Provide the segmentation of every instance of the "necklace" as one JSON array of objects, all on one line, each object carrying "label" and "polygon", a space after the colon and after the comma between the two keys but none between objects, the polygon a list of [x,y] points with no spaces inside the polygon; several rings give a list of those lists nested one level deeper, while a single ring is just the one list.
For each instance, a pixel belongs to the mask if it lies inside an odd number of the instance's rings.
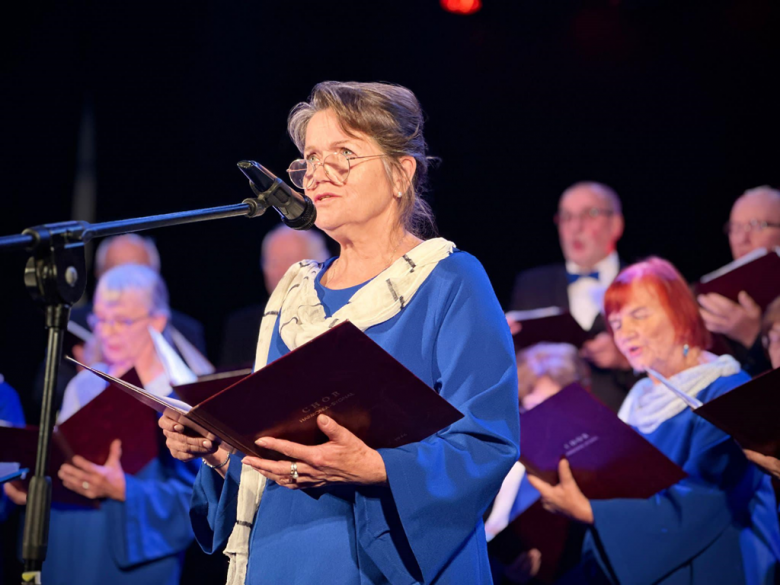
[{"label": "necklace", "polygon": [[[337,258],[331,265],[326,273],[321,280],[321,284],[325,286],[331,282],[333,278],[332,274],[336,266],[339,262],[341,258]],[[407,233],[404,233],[391,253],[389,261],[380,272],[381,273],[392,265],[394,261],[396,253],[399,248],[401,244],[406,238]]]}]

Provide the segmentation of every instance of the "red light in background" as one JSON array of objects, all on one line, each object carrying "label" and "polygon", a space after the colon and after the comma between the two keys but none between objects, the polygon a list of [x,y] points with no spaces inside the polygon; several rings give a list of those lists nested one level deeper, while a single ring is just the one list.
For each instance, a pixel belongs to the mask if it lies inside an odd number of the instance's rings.
[{"label": "red light in background", "polygon": [[440,0],[441,6],[447,11],[452,13],[466,15],[473,14],[480,10],[482,6],[481,0]]}]

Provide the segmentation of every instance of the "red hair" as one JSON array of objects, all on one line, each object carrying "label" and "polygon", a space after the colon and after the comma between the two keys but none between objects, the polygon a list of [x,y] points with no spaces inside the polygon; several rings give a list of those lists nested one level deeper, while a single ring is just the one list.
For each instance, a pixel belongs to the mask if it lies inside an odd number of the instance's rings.
[{"label": "red hair", "polygon": [[607,321],[610,314],[620,311],[631,299],[635,285],[640,284],[648,288],[653,295],[658,299],[674,329],[678,343],[705,349],[710,346],[711,336],[700,315],[698,305],[684,278],[670,262],[656,257],[651,257],[646,260],[629,266],[621,271],[606,291],[604,299],[604,308]]}]

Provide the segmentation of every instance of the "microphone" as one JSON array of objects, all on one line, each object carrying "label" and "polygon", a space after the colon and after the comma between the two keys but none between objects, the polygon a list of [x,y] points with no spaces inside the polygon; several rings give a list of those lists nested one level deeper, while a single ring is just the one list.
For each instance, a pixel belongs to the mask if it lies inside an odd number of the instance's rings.
[{"label": "microphone", "polygon": [[[307,230],[313,228],[316,218],[316,208],[310,198],[294,190],[268,170],[261,165],[254,161],[245,160],[237,163],[238,168],[249,180],[253,190],[266,206],[270,205],[279,213],[283,221],[288,227],[298,230]],[[257,203],[253,200],[247,200],[253,204]],[[261,214],[265,209],[260,210]]]}]

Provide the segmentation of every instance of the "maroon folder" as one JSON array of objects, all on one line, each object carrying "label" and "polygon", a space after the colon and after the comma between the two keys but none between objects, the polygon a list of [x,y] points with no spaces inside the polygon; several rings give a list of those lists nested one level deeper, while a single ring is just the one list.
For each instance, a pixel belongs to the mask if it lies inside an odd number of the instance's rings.
[{"label": "maroon folder", "polygon": [[744,290],[763,310],[776,298],[780,295],[780,249],[776,248],[768,251],[762,248],[755,251],[703,277],[695,287],[697,294],[717,293],[733,301],[738,303],[738,294]]},{"label": "maroon folder", "polygon": [[[554,485],[558,483],[558,464],[565,456],[571,465],[573,476],[584,495],[590,499],[647,498],[687,477],[684,471],[578,384],[572,384],[533,409],[521,415],[521,461],[531,473]],[[528,508],[491,542],[491,552],[506,564],[522,551],[537,548],[542,552],[542,568],[539,578],[550,583],[569,567],[562,565],[564,553],[572,537],[570,522],[547,513],[538,502]]]},{"label": "maroon folder", "polygon": [[775,457],[780,456],[780,367],[761,375],[713,399],[694,410],[697,415],[701,416],[736,439],[742,447]]},{"label": "maroon folder", "polygon": [[568,311],[555,307],[550,307],[543,309],[524,311],[512,311],[506,314],[508,318],[520,323],[522,327],[520,331],[513,336],[513,342],[517,351],[541,342],[558,343],[568,343],[580,349],[589,338],[589,334],[582,328]]},{"label": "maroon folder", "polygon": [[308,445],[320,444],[328,440],[316,424],[317,414],[326,413],[373,448],[391,448],[421,440],[462,418],[462,414],[351,323],[344,322],[261,369],[189,409],[150,395],[142,390],[98,372],[92,371],[158,411],[165,412],[201,433],[216,437],[228,446],[244,453],[265,457],[279,457],[276,453],[257,447],[253,441],[265,435]]},{"label": "maroon folder", "polygon": [[[117,439],[122,440],[122,453],[121,462],[124,472],[133,475],[139,471],[158,455],[158,439],[160,434],[155,413],[113,386],[109,386],[102,392],[55,429],[52,435],[51,448],[47,474],[52,478],[52,497],[55,502],[97,507],[99,502],[84,497],[64,487],[57,473],[62,464],[71,460],[74,455],[79,455],[92,462],[101,465],[107,461],[112,440]],[[0,427],[0,460],[17,462],[33,470],[35,466],[39,427]],[[126,382],[140,386],[140,380],[133,368],[121,378]]]},{"label": "maroon folder", "polygon": [[196,405],[206,400],[219,392],[241,380],[252,373],[252,368],[217,373],[199,377],[197,381],[192,383],[174,386],[174,390],[176,394],[181,400],[190,405]]}]

